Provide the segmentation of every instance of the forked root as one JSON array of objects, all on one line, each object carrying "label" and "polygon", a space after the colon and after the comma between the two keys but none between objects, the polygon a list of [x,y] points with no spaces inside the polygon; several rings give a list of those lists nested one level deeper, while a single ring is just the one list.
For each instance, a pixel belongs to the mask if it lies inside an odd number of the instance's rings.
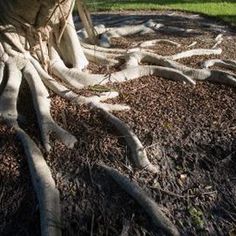
[{"label": "forked root", "polygon": [[48,75],[41,70],[43,80],[46,85],[53,91],[57,94],[66,99],[78,105],[82,105],[83,104],[88,105],[95,109],[99,110],[103,114],[105,119],[116,127],[118,132],[120,132],[124,137],[130,150],[132,155],[132,159],[136,167],[140,168],[145,169],[154,173],[158,173],[158,168],[150,163],[147,157],[145,150],[137,136],[130,130],[126,124],[116,117],[110,113],[110,111],[119,110],[129,109],[129,107],[123,105],[109,104],[104,103],[105,100],[118,96],[118,93],[114,92],[103,93],[100,97],[96,96],[89,97],[79,96],[77,94],[60,84]]},{"label": "forked root", "polygon": [[70,88],[81,88],[98,84],[105,84],[109,82],[116,82],[120,83],[139,78],[145,76],[155,75],[156,76],[160,76],[164,78],[176,81],[180,81],[188,83],[195,85],[195,83],[192,79],[185,75],[181,72],[177,70],[160,66],[143,66],[135,65],[131,60],[126,64],[127,68],[117,72],[112,73],[108,75],[94,74],[88,74],[84,72],[81,72],[76,69],[71,69],[67,68],[61,59],[57,55],[52,63],[51,67],[54,74],[67,84]]},{"label": "forked root", "polygon": [[57,138],[61,141],[69,148],[73,148],[74,145],[77,141],[77,139],[72,135],[62,128],[56,124],[51,116],[50,111],[50,101],[48,92],[41,80],[41,79],[38,73],[34,67],[31,63],[27,63],[23,71],[25,77],[30,87],[33,97],[34,105],[36,110],[38,121],[40,127],[42,139],[44,146],[47,151],[50,151],[51,147],[50,145],[49,136],[50,132],[54,132],[55,133]]},{"label": "forked root", "polygon": [[[174,69],[177,74],[184,75],[182,81],[188,81],[194,85],[197,83],[193,80],[205,81],[204,80],[236,87],[236,76],[233,72],[229,72],[221,70],[211,70],[207,68],[201,69],[197,69],[186,66],[180,63],[170,59],[167,57],[160,56],[149,52],[136,52],[128,54],[127,66],[132,68],[142,62],[154,64],[162,67],[167,70],[171,68]],[[235,68],[236,64],[234,60],[226,60],[222,61],[216,60],[209,60],[202,65],[205,67],[210,67],[215,63],[222,67],[233,70]],[[176,76],[173,75],[173,78],[176,79]],[[161,76],[165,78],[162,74]]]},{"label": "forked root", "polygon": [[169,235],[178,236],[180,235],[177,228],[176,227],[164,214],[154,200],[148,196],[147,195],[138,185],[138,184],[133,181],[132,182],[126,177],[121,174],[113,168],[107,166],[107,165],[103,164],[99,164],[99,166],[103,168],[112,178],[115,182],[131,196],[133,197],[149,216],[155,226],[159,227],[163,230]]}]

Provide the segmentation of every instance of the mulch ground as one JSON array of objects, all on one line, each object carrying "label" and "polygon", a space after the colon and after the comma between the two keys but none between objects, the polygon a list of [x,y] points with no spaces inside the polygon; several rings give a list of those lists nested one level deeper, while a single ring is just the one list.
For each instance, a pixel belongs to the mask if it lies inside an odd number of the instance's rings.
[{"label": "mulch ground", "polygon": [[[128,124],[141,140],[151,161],[159,166],[160,170],[155,176],[144,170],[137,170],[130,164],[130,154],[122,136],[97,113],[84,106],[76,107],[56,96],[52,96],[52,114],[57,122],[76,136],[78,141],[73,150],[69,150],[52,137],[53,149],[51,153],[45,155],[61,195],[63,223],[62,227],[64,235],[162,235],[162,232],[154,227],[142,209],[115,183],[96,165],[101,161],[116,168],[125,175],[137,181],[160,206],[165,213],[179,229],[182,235],[235,235],[236,225],[236,90],[227,86],[205,82],[200,82],[194,87],[152,76],[125,83],[112,85],[111,88],[120,92],[119,98],[110,102],[130,104],[131,110],[127,112],[117,112],[116,115]],[[40,235],[39,207],[31,182],[26,158],[14,132],[1,123],[0,132],[0,235]],[[222,55],[212,57],[204,56],[181,60],[184,64],[199,67],[199,63],[210,58],[236,59],[236,30],[216,20],[196,15],[177,12],[124,13],[121,14],[126,23],[138,23],[151,18],[170,27],[192,28],[193,32],[183,33],[159,31],[156,33],[143,36],[134,36],[113,40],[113,47],[129,48],[136,42],[147,39],[166,38],[182,44],[179,48],[163,44],[154,47],[157,54],[170,55],[180,51],[187,50],[187,46],[196,40],[197,44],[193,48],[211,48],[215,43],[214,39],[220,33],[224,34],[224,40],[220,46],[223,50]],[[21,124],[40,146],[38,129],[27,86],[23,84],[19,107]],[[91,64],[90,69],[95,73],[108,70],[106,66]],[[104,20],[107,24],[109,15],[100,13],[94,16],[94,20],[98,22]],[[119,25],[120,16],[118,12],[111,17]]]}]

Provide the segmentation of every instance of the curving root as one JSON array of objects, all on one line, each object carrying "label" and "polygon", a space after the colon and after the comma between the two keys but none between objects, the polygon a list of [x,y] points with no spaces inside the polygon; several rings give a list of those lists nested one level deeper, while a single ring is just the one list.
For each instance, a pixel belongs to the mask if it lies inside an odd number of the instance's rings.
[{"label": "curving root", "polygon": [[6,62],[6,66],[8,67],[9,77],[5,89],[0,97],[0,118],[7,122],[9,126],[14,128],[17,134],[23,145],[25,153],[26,153],[32,180],[37,197],[40,206],[39,211],[40,209],[41,234],[44,236],[61,236],[61,231],[60,229],[61,225],[61,219],[60,206],[59,193],[55,186],[55,183],[52,177],[50,170],[43,157],[41,152],[36,145],[32,140],[19,126],[17,120],[18,115],[17,110],[17,99],[22,78],[22,75],[15,62],[11,57]]},{"label": "curving root", "polygon": [[154,22],[151,20],[139,25],[134,25],[124,26],[113,28],[107,29],[107,32],[101,34],[100,39],[100,46],[105,47],[105,48],[111,46],[110,39],[112,38],[130,35],[139,34],[143,35],[144,34],[150,33],[154,33],[155,31],[163,26],[162,24],[158,24]]},{"label": "curving root", "polygon": [[176,227],[163,213],[160,208],[152,198],[148,197],[146,193],[138,186],[138,184],[133,181],[132,182],[126,177],[121,174],[113,168],[107,166],[107,165],[103,164],[99,164],[99,166],[105,170],[120,187],[124,189],[129,195],[133,197],[149,216],[155,226],[159,227],[163,230],[169,235],[178,236],[180,235],[177,228]]},{"label": "curving root", "polygon": [[235,70],[236,72],[236,61],[232,60],[226,60],[214,59],[210,59],[212,60],[208,60],[203,63],[203,68],[210,68],[208,67],[216,66],[221,67],[225,69]]},{"label": "curving root", "polygon": [[144,76],[153,75],[160,76],[167,79],[178,81],[188,82],[195,85],[195,82],[187,76],[180,72],[174,69],[162,67],[163,66],[137,66],[132,62],[130,62],[131,58],[126,64],[127,68],[117,72],[115,72],[109,75],[92,74],[88,74],[84,72],[80,72],[80,71],[74,68],[71,69],[67,68],[63,62],[57,54],[55,54],[51,66],[52,72],[64,82],[69,86],[73,88],[81,88],[90,86],[98,84],[105,84],[109,82],[118,82],[118,83],[136,79]]},{"label": "curving root", "polygon": [[[99,96],[95,96],[89,97],[79,96],[75,93],[73,91],[69,90],[65,87],[52,78],[47,74],[41,71],[41,75],[45,84],[54,92],[64,98],[72,102],[77,105],[84,105],[82,104],[88,105],[97,110],[103,114],[105,119],[109,122],[116,127],[117,131],[121,133],[124,137],[127,143],[128,148],[131,149],[132,159],[136,167],[140,168],[144,168],[154,173],[158,173],[158,168],[150,163],[147,157],[145,150],[142,145],[138,138],[123,121],[111,114],[110,111],[118,110],[120,111],[129,109],[129,107],[127,106],[116,104],[109,104],[102,102],[104,101],[118,96],[118,92],[109,92],[103,93]],[[32,59],[34,62],[35,66],[37,66],[37,62]]]},{"label": "curving root", "polygon": [[[188,67],[180,63],[173,60],[169,59],[169,56],[163,57],[165,56],[161,56],[148,52],[135,52],[129,54],[126,62],[128,67],[135,66],[142,62],[154,64],[162,67],[166,69],[170,68],[175,69],[176,74],[183,76],[183,75],[186,77],[182,77],[182,81],[188,82],[194,85],[197,83],[193,80],[198,80],[202,81],[206,80],[209,81],[228,85],[236,87],[236,74],[229,72],[221,70],[199,69]],[[233,69],[236,64],[234,60],[225,60],[224,66]],[[204,63],[204,65],[211,66],[212,62],[214,64],[215,60]],[[185,56],[190,56],[190,54],[184,52]],[[173,75],[173,78],[176,79],[176,76]],[[223,66],[222,62],[220,66]],[[190,51],[185,51],[188,52]]]},{"label": "curving root", "polygon": [[123,122],[112,114],[105,110],[96,106],[96,104],[91,104],[96,108],[100,110],[100,111],[104,116],[106,120],[107,120],[115,126],[118,132],[120,132],[126,141],[126,143],[130,150],[131,151],[132,159],[136,167],[141,169],[145,169],[153,173],[157,173],[159,171],[158,167],[151,164],[147,157],[146,151],[145,150],[142,144],[138,138],[130,128]]},{"label": "curving root", "polygon": [[34,105],[36,110],[38,121],[40,127],[42,139],[45,149],[49,152],[51,148],[49,139],[49,135],[51,131],[55,133],[57,138],[61,141],[69,148],[73,148],[74,145],[77,141],[77,139],[72,135],[63,129],[54,122],[52,116],[51,118],[50,109],[50,101],[48,92],[41,80],[41,79],[33,65],[31,63],[27,63],[23,71],[24,76],[26,79],[30,87],[33,97]]}]

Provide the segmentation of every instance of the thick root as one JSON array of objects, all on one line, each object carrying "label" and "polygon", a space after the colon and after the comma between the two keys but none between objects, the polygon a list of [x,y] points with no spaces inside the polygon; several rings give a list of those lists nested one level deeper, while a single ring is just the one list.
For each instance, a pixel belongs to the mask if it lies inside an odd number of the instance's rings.
[{"label": "thick root", "polygon": [[57,138],[61,141],[69,148],[73,148],[74,145],[77,141],[77,139],[66,131],[57,125],[53,120],[50,113],[50,101],[48,92],[41,80],[41,79],[34,67],[31,63],[27,63],[23,71],[26,79],[30,87],[33,97],[34,104],[36,111],[39,124],[41,132],[41,134],[44,146],[47,151],[50,151],[50,144],[49,137],[50,131],[54,132],[55,133]]},{"label": "thick root", "polygon": [[32,181],[36,192],[39,203],[40,214],[41,230],[41,236],[60,236],[62,227],[61,222],[61,213],[59,192],[56,187],[49,168],[41,152],[36,145],[32,140],[23,130],[18,127],[15,127],[18,135],[24,147],[25,152],[27,156],[28,163],[31,174]]},{"label": "thick root", "polygon": [[7,122],[11,124],[16,122],[18,114],[17,113],[17,100],[19,89],[22,79],[22,74],[18,68],[17,67],[15,61],[11,58],[5,63],[8,68],[9,73],[9,77],[7,83],[3,92],[0,97],[0,117],[7,121]]},{"label": "thick root", "polygon": [[194,49],[186,51],[170,56],[166,57],[167,59],[176,60],[177,60],[190,57],[194,56],[209,55],[220,55],[222,53],[222,49],[218,48],[220,49]]},{"label": "thick root", "polygon": [[115,57],[115,55],[111,55],[103,52],[97,52],[97,51],[92,49],[88,49],[84,48],[83,50],[85,54],[89,61],[99,64],[113,66],[119,64],[119,61],[111,58],[112,56]]},{"label": "thick root", "polygon": [[158,168],[158,167],[151,164],[147,157],[146,151],[145,150],[142,144],[138,138],[134,133],[126,124],[116,117],[107,111],[96,106],[96,104],[92,104],[95,108],[100,110],[100,112],[104,115],[105,119],[109,121],[111,124],[115,126],[118,132],[122,134],[122,135],[126,141],[127,145],[131,152],[132,158],[133,161],[136,167],[140,169],[146,169],[146,170],[151,172],[152,173],[157,173],[159,169]]},{"label": "thick root", "polygon": [[147,196],[147,194],[139,187],[137,183],[133,182],[132,182],[126,177],[120,174],[119,172],[112,168],[107,166],[103,164],[98,165],[103,168],[113,179],[115,182],[131,196],[135,199],[144,210],[149,216],[154,224],[158,227],[162,228],[167,234],[175,236],[179,236],[180,235],[177,228],[176,227],[163,213],[160,208],[156,203],[154,200]]},{"label": "thick root", "polygon": [[236,72],[236,61],[230,60],[225,60],[215,59],[211,59],[213,60],[208,60],[203,63],[203,68],[209,68],[213,66],[216,66],[221,67],[225,69],[235,70]]},{"label": "thick root", "polygon": [[55,183],[51,175],[50,170],[45,161],[40,151],[36,145],[24,131],[18,126],[17,119],[18,115],[17,110],[17,99],[22,78],[22,74],[19,69],[18,69],[14,60],[10,58],[6,63],[9,71],[9,77],[4,91],[0,98],[0,114],[1,118],[7,122],[9,126],[14,127],[24,147],[26,153],[32,180],[34,187],[34,189],[36,192],[40,207],[41,234],[44,236],[60,236],[61,232],[60,227],[61,227],[59,193],[55,186]]},{"label": "thick root", "polygon": [[152,21],[152,20],[147,21],[147,22],[140,25],[135,25],[123,26],[115,28],[107,29],[109,30],[105,33],[101,35],[100,40],[100,46],[105,47],[109,47],[111,46],[110,42],[110,38],[125,36],[130,35],[139,34],[143,35],[144,34],[150,33],[154,33],[155,31],[156,30],[163,26],[162,24],[157,24]]},{"label": "thick root", "polygon": [[160,66],[134,66],[134,64],[128,63],[128,68],[118,72],[113,73],[109,75],[91,74],[84,73],[79,71],[75,69],[71,69],[67,68],[61,59],[57,56],[53,61],[51,66],[52,72],[62,80],[68,85],[73,88],[81,88],[98,84],[105,84],[109,82],[118,82],[118,83],[136,79],[144,76],[153,75],[160,76],[167,79],[186,82],[195,85],[195,82],[187,76],[180,72],[174,69],[167,68]]},{"label": "thick root", "polygon": [[73,68],[76,68],[80,70],[87,68],[89,62],[88,61],[84,54],[83,50],[78,39],[74,25],[72,17],[72,15],[70,15],[67,22],[65,30],[62,36],[62,39],[59,46],[59,50],[61,53],[63,57],[64,62],[73,66]]},{"label": "thick root", "polygon": [[[41,75],[45,84],[53,91],[57,94],[66,99],[78,105],[86,104],[98,110],[103,114],[105,119],[115,126],[119,132],[123,135],[127,143],[127,144],[131,151],[133,161],[138,168],[144,168],[154,173],[158,172],[158,168],[154,166],[150,163],[148,159],[145,151],[140,141],[136,135],[129,129],[127,125],[109,112],[109,111],[129,109],[129,107],[122,105],[117,105],[102,103],[106,100],[118,96],[118,93],[114,92],[102,93],[101,96],[97,96],[89,97],[79,96],[75,93],[67,89],[67,88],[60,84],[48,75],[41,70]],[[38,64],[34,60],[35,65]]]}]

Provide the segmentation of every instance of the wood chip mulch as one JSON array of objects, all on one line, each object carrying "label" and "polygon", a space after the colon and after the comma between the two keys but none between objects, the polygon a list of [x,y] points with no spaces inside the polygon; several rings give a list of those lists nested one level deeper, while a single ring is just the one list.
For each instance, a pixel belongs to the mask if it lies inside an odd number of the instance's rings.
[{"label": "wood chip mulch", "polygon": [[[78,142],[73,150],[69,150],[52,137],[53,149],[51,153],[45,155],[61,195],[63,223],[62,227],[64,235],[162,235],[159,229],[154,228],[143,210],[104,173],[96,164],[102,161],[138,182],[145,190],[161,207],[166,215],[176,224],[182,235],[233,235],[236,227],[236,89],[222,85],[205,82],[200,82],[194,87],[152,76],[125,83],[112,85],[111,89],[119,91],[120,97],[109,102],[131,105],[131,110],[127,112],[117,112],[116,115],[130,126],[141,140],[151,161],[160,167],[160,172],[156,175],[134,169],[129,160],[130,154],[122,136],[97,113],[84,106],[75,107],[57,96],[52,96],[52,115],[58,123],[77,137]],[[1,123],[0,132],[0,235],[40,235],[39,207],[31,182],[26,158],[14,132]],[[180,60],[184,64],[198,68],[202,61],[211,58],[236,59],[236,29],[215,20],[192,14],[168,11],[146,14],[136,14],[136,22],[152,19],[172,27],[192,28],[198,33],[182,34],[167,33],[163,30],[154,34],[142,36],[130,36],[123,39],[113,40],[113,47],[126,48],[141,40],[164,38],[176,41],[181,44],[180,48],[163,44],[152,47],[159,55],[170,55],[185,50],[193,41],[198,43],[192,48],[211,48],[215,43],[214,38],[222,32],[224,40],[220,46],[224,50],[221,56],[196,57]],[[25,84],[19,104],[20,118],[21,124],[39,145],[39,132],[32,104],[28,102],[30,95]],[[108,70],[106,66],[91,64],[89,69],[97,73]],[[106,20],[106,14],[95,15],[93,20]],[[119,21],[121,13],[113,15],[113,19]],[[124,14],[128,22],[132,19],[132,15]]]}]

